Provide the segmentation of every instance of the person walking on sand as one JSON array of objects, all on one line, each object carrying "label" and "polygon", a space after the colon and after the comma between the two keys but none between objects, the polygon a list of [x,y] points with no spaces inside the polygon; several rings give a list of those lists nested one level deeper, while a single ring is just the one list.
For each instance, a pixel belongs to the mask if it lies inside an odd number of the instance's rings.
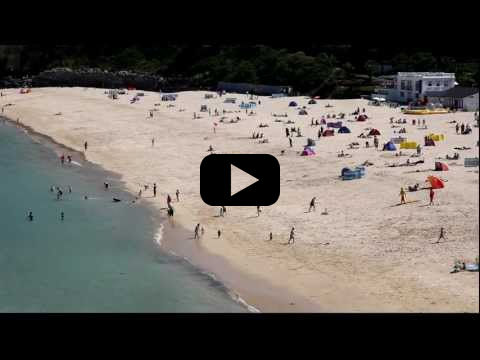
[{"label": "person walking on sand", "polygon": [[205,232],[205,230],[203,226],[201,226],[201,234],[202,238]]},{"label": "person walking on sand", "polygon": [[406,204],[406,195],[405,191],[403,187],[401,187],[400,192],[401,199],[400,204]]},{"label": "person walking on sand", "polygon": [[220,207],[219,211],[219,215],[220,217],[224,217],[224,214],[223,207]]},{"label": "person walking on sand", "polygon": [[197,224],[194,231],[194,239],[199,239],[199,234],[200,224]]},{"label": "person walking on sand", "polygon": [[261,213],[261,211],[262,211],[260,206],[257,206],[257,217],[259,217]]},{"label": "person walking on sand", "polygon": [[155,182],[153,185],[153,196],[156,197],[157,193],[157,186]]},{"label": "person walking on sand", "polygon": [[287,139],[290,135],[290,132],[288,128],[285,128],[286,135]]},{"label": "person walking on sand", "polygon": [[221,230],[219,230],[221,229],[217,230],[217,235],[219,239],[221,236]]},{"label": "person walking on sand", "polygon": [[290,232],[288,244],[294,244],[295,242],[295,229],[296,228],[292,227]]},{"label": "person walking on sand", "polygon": [[291,137],[289,137],[289,143],[290,147],[293,147],[293,142]]},{"label": "person walking on sand", "polygon": [[375,134],[374,139],[374,146],[377,150],[378,148],[379,142],[377,137]]},{"label": "person walking on sand", "polygon": [[154,147],[155,139],[156,138],[152,138],[151,140],[151,144],[153,148]]},{"label": "person walking on sand", "polygon": [[180,192],[177,188],[175,195],[176,193],[176,198],[177,202],[179,202],[179,198]]},{"label": "person walking on sand", "polygon": [[459,131],[460,128],[458,123],[457,122],[455,127],[456,131],[456,135],[457,133],[458,135]]},{"label": "person walking on sand", "polygon": [[84,146],[84,148],[85,152],[86,152],[88,148],[88,144],[87,141],[85,141]]},{"label": "person walking on sand", "polygon": [[312,208],[315,212],[315,205],[316,197],[313,197],[310,203],[308,212],[311,212]]},{"label": "person walking on sand", "polygon": [[172,201],[171,197],[168,193],[167,198],[167,204],[169,207]]},{"label": "person walking on sand", "polygon": [[445,232],[443,227],[441,227],[440,230],[439,238],[438,239],[435,243],[439,243],[440,241],[440,240],[444,239],[442,240],[446,240]]},{"label": "person walking on sand", "polygon": [[429,205],[433,205],[433,203],[435,192],[434,193],[433,188],[430,188],[429,195],[430,201]]},{"label": "person walking on sand", "polygon": [[273,234],[271,231],[269,234],[269,240],[272,241],[273,239]]}]

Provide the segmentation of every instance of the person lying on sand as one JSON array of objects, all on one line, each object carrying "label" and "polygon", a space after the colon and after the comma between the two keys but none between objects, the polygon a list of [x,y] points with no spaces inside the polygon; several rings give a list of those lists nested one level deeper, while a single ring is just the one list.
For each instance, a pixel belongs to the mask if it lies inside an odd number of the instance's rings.
[{"label": "person lying on sand", "polygon": [[347,153],[344,153],[343,149],[337,156],[340,157],[352,157],[352,155]]},{"label": "person lying on sand", "polygon": [[419,185],[418,183],[413,186],[408,186],[408,191],[411,192],[418,191],[419,189]]},{"label": "person lying on sand", "polygon": [[463,146],[461,147],[454,147],[455,150],[469,150],[472,148]]}]

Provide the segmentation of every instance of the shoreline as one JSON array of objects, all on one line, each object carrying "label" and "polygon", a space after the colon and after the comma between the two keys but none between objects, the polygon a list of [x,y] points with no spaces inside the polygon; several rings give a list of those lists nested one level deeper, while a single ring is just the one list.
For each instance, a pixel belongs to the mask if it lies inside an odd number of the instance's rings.
[{"label": "shoreline", "polygon": [[[146,196],[144,200],[160,213],[166,195],[179,187],[182,194],[174,219],[176,228],[165,227],[163,246],[208,270],[214,267],[228,288],[239,289],[240,295],[263,311],[276,310],[267,298],[278,291],[282,298],[275,296],[274,303],[282,304],[281,311],[363,312],[431,312],[478,311],[478,274],[448,275],[449,267],[455,258],[470,258],[478,254],[478,237],[471,232],[478,228],[478,179],[470,176],[468,169],[448,163],[452,171],[443,175],[449,179],[448,187],[439,193],[440,204],[425,208],[422,192],[407,195],[420,203],[392,209],[400,185],[424,181],[426,174],[406,174],[403,168],[386,168],[384,163],[403,159],[392,157],[392,153],[361,149],[354,151],[354,159],[339,159],[335,154],[350,141],[358,141],[357,134],[367,126],[376,126],[384,136],[395,136],[387,119],[392,116],[412,118],[393,109],[368,106],[364,100],[319,100],[317,105],[307,108],[310,116],[298,117],[296,109],[287,107],[288,101],[306,102],[304,96],[281,99],[262,98],[257,117],[242,116],[240,123],[235,125],[224,122],[213,135],[210,123],[216,119],[205,114],[193,121],[190,115],[205,103],[228,110],[237,109],[236,105],[224,105],[221,99],[204,100],[202,91],[181,93],[176,105],[161,103],[152,119],[145,115],[159,101],[158,94],[146,92],[140,103],[129,104],[127,95],[111,102],[100,89],[72,89],[41,88],[28,95],[6,94],[15,104],[7,112],[62,143],[81,150],[85,139],[89,141],[88,161],[120,175],[129,192],[134,195],[142,185],[156,182],[160,190],[159,198]],[[222,153],[269,153],[275,156],[287,147],[282,124],[271,118],[271,114],[288,112],[305,131],[305,139],[295,139],[295,149],[286,150],[285,156],[278,157],[282,168],[282,195],[276,204],[266,209],[261,217],[254,217],[250,207],[231,208],[227,217],[219,219],[214,208],[204,205],[198,194],[198,165],[210,143]],[[345,119],[352,132],[321,140],[317,145],[317,157],[299,157],[298,148],[307,137],[315,136],[317,129],[309,126],[311,116],[350,111],[358,106],[367,107],[370,120],[366,124]],[[479,137],[474,133],[467,137],[457,136],[446,120],[469,121],[473,112],[431,116],[428,121],[429,132],[445,133],[447,140],[425,150],[426,164],[460,145],[473,146]],[[338,170],[345,166],[353,166],[366,160],[374,162],[363,181],[343,182],[338,180]],[[260,120],[270,122],[270,128],[262,129],[271,141],[262,145],[247,139]],[[273,290],[262,298],[251,300],[255,295],[244,292],[236,274],[241,274],[254,281],[246,288],[254,293],[263,289],[262,284],[271,285]],[[437,246],[429,245],[441,225],[446,224],[457,240]],[[306,215],[304,205],[314,195],[321,195],[319,208],[328,207],[329,217],[314,213]],[[189,240],[191,228],[196,222],[206,226],[206,236],[198,244]],[[295,224],[299,235],[299,243],[291,247],[283,246],[289,224]],[[422,142],[425,132],[408,126],[409,138]],[[273,230],[274,241],[266,242],[266,235]],[[152,135],[160,146],[149,147]],[[221,269],[226,264],[231,266],[233,274]],[[221,228],[224,236],[217,240],[216,230]],[[478,151],[473,147],[462,157]],[[473,214],[468,221],[460,214]],[[172,234],[178,230],[179,242]],[[328,102],[333,105],[328,110],[324,106]],[[244,95],[232,94],[242,100]],[[265,306],[256,304],[264,300]]]},{"label": "shoreline", "polygon": [[[153,240],[160,250],[170,256],[180,258],[195,268],[198,272],[208,276],[221,283],[225,291],[234,301],[239,303],[252,313],[267,312],[284,312],[290,310],[286,300],[282,305],[278,304],[278,298],[294,298],[298,301],[294,304],[302,304],[302,311],[309,311],[318,310],[314,304],[302,299],[296,299],[284,289],[278,288],[264,281],[260,281],[234,268],[225,259],[210,253],[197,243],[191,246],[188,242],[190,233],[184,228],[174,226],[168,217],[157,214],[153,217],[157,227],[156,234]],[[59,150],[65,150],[81,157],[82,161],[92,166],[98,167],[116,177],[118,182],[124,187],[123,191],[128,193],[133,197],[135,196],[127,187],[120,174],[106,169],[100,164],[93,163],[87,159],[84,153],[59,142],[50,136],[39,132],[19,121],[14,120],[4,115],[0,115],[0,119],[5,119],[8,125],[16,127],[22,131],[34,141],[50,148],[59,155]],[[149,201],[142,201],[139,206],[147,206],[151,212],[155,215],[155,208]]]}]

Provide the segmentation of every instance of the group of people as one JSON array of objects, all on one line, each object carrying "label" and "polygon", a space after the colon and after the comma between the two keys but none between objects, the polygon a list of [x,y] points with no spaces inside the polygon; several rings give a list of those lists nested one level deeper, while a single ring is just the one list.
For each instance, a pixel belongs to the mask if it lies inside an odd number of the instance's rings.
[{"label": "group of people", "polygon": [[[408,203],[406,201],[406,193],[404,188],[402,186],[400,189],[400,205]],[[429,189],[429,201],[430,199],[429,205],[433,205],[433,204],[435,193],[432,186]],[[410,186],[408,187],[409,191],[417,191],[419,188],[419,184],[415,184],[414,186]]]},{"label": "group of people", "polygon": [[[61,200],[63,199],[63,195],[64,193],[63,189],[57,186],[53,186],[53,184],[50,188],[50,192],[56,192],[57,200]],[[68,193],[72,193],[72,189],[70,185],[68,187]]]},{"label": "group of people", "polygon": [[66,159],[69,164],[73,163],[72,162],[72,157],[69,155],[65,156],[65,154],[62,154],[60,157],[61,164],[64,165]]},{"label": "group of people", "polygon": [[460,134],[465,135],[466,134],[468,134],[472,132],[472,130],[469,124],[466,125],[462,123],[460,126],[457,122],[455,129],[456,129],[456,135],[457,133],[458,135],[460,130]]}]

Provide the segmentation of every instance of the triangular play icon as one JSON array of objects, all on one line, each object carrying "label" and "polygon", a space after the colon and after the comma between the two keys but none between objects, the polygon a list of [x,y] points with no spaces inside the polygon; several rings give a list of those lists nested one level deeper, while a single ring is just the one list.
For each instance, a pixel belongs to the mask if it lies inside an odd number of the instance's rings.
[{"label": "triangular play icon", "polygon": [[256,178],[235,166],[231,164],[231,196],[232,196],[240,191],[253,184],[260,180]]}]

